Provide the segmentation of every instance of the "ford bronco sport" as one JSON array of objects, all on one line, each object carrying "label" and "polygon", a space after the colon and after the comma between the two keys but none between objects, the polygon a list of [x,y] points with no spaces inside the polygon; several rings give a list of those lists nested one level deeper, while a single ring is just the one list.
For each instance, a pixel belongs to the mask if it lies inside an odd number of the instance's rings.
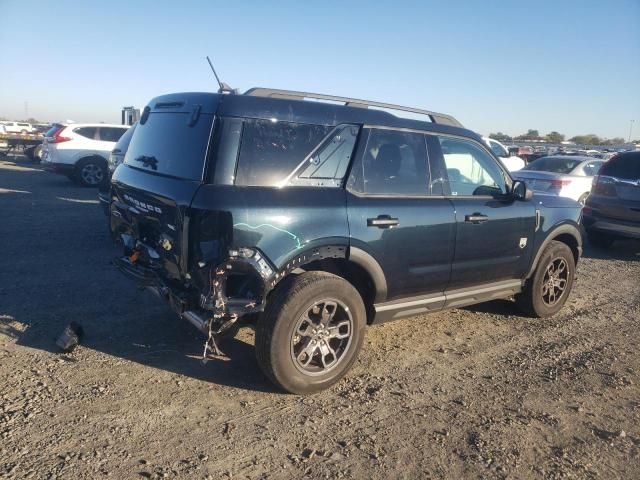
[{"label": "ford bronco sport", "polygon": [[[555,314],[568,300],[581,250],[580,205],[573,200],[533,193],[524,183],[514,181],[480,136],[464,128],[450,115],[361,100],[299,92],[254,88],[243,94],[179,93],[154,98],[144,110],[123,162],[113,174],[110,207],[111,227],[125,254],[114,262],[121,271],[168,302],[178,314],[206,334],[205,350],[217,350],[215,338],[232,331],[243,317],[255,320],[257,359],[267,376],[285,391],[301,394],[319,391],[337,382],[355,362],[367,325],[511,296],[528,315],[543,317]],[[424,114],[426,121],[402,118],[391,111]]]}]

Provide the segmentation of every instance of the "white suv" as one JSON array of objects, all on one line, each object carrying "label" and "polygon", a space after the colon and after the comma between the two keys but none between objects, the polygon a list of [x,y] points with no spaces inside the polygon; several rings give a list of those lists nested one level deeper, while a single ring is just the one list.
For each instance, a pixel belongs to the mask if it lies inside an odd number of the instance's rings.
[{"label": "white suv", "polygon": [[116,143],[129,127],[125,125],[93,124],[72,124],[62,126],[54,131],[49,131],[43,142],[42,164],[44,168],[55,173],[63,174],[85,186],[98,186],[107,176],[108,169],[107,160]]},{"label": "white suv", "polygon": [[499,158],[509,172],[517,171],[525,167],[525,161],[520,157],[511,155],[505,146],[497,140],[486,137],[482,137],[484,141]]},{"label": "white suv", "polygon": [[7,133],[22,134],[26,134],[35,133],[36,129],[29,123],[19,122],[3,122],[4,126],[4,131]]}]

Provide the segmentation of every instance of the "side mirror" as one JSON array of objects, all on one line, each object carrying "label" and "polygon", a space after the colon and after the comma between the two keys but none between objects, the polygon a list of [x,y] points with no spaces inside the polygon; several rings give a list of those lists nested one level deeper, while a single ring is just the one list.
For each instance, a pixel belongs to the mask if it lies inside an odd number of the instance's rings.
[{"label": "side mirror", "polygon": [[526,183],[522,181],[514,181],[512,187],[512,193],[514,198],[521,201],[530,201],[533,197],[533,191],[527,187]]}]

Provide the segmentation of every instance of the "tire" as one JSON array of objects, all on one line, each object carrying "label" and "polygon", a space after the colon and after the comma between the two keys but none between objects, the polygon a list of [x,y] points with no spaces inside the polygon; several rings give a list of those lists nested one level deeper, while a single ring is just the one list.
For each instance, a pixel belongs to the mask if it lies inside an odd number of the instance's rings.
[{"label": "tire", "polygon": [[271,381],[287,392],[303,395],[324,390],[339,381],[353,365],[362,346],[366,316],[364,304],[358,291],[348,282],[342,278],[326,272],[307,272],[302,274],[288,277],[274,291],[256,328],[256,354],[260,367]]},{"label": "tire", "polygon": [[97,187],[107,175],[107,168],[106,163],[102,158],[91,157],[80,160],[77,164],[75,171],[75,178],[80,185],[87,187]]},{"label": "tire", "polygon": [[33,160],[38,163],[41,162],[42,158],[42,145],[37,145],[39,146],[36,146],[33,152]]},{"label": "tire", "polygon": [[615,240],[613,236],[604,233],[593,231],[588,230],[587,233],[588,240],[591,245],[595,247],[605,249],[610,247]]},{"label": "tire", "polygon": [[579,197],[578,202],[579,203],[583,206],[584,206],[589,195],[588,191],[587,193],[585,193]]},{"label": "tire", "polygon": [[24,150],[24,154],[31,162],[35,161],[34,155],[35,147],[30,147],[25,149]]},{"label": "tire", "polygon": [[542,254],[533,275],[528,279],[522,292],[516,296],[516,303],[523,312],[531,317],[540,318],[553,316],[564,306],[571,292],[575,276],[575,260],[571,249],[564,243],[557,241],[551,241]]}]

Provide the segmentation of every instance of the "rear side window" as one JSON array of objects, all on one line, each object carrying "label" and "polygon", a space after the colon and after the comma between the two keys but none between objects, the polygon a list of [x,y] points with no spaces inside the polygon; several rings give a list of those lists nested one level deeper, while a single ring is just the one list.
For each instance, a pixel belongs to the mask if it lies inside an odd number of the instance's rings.
[{"label": "rear side window", "polygon": [[356,125],[340,125],[332,130],[324,142],[302,162],[300,166],[294,171],[286,181],[286,184],[299,185],[331,186],[340,187],[354,149],[359,129]]},{"label": "rear side window", "polygon": [[114,147],[114,151],[122,152],[126,152],[134,132],[137,124],[135,124],[128,129],[124,133],[119,139]]},{"label": "rear side window", "polygon": [[191,112],[151,112],[145,122],[138,124],[132,138],[125,157],[125,164],[151,172],[185,179],[202,181],[206,153],[212,126],[213,114],[200,114],[195,124],[190,124]]},{"label": "rear side window", "polygon": [[244,123],[236,176],[236,185],[253,186],[280,186],[290,175],[316,148],[323,141],[332,128],[326,126],[264,120],[249,120]]},{"label": "rear side window", "polygon": [[395,131],[372,129],[362,156],[358,163],[354,165],[349,183],[349,188],[366,194],[377,195],[394,195],[402,196],[425,195],[429,194],[430,177],[428,167],[425,139],[423,134]]},{"label": "rear side window", "polygon": [[635,153],[620,154],[614,157],[606,163],[605,163],[600,172],[600,174],[625,180],[640,180],[640,152],[635,154]]},{"label": "rear side window", "polygon": [[97,139],[97,127],[81,127],[73,130],[74,132],[75,133],[83,137],[90,139]]},{"label": "rear side window", "polygon": [[100,136],[100,140],[105,141],[113,142],[117,142],[120,138],[128,129],[123,128],[111,127],[99,127]]}]

